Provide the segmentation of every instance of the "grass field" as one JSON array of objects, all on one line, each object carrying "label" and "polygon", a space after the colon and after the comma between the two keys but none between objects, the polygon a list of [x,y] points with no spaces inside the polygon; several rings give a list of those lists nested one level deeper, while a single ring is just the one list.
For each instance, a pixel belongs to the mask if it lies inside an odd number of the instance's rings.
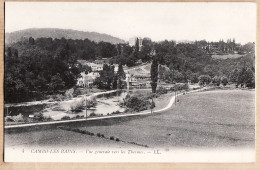
[{"label": "grass field", "polygon": [[[197,148],[236,147],[248,147],[253,148],[255,136],[254,101],[254,95],[255,91],[241,90],[217,90],[215,91],[208,91],[180,96],[178,104],[169,110],[162,113],[146,116],[139,116],[131,118],[103,120],[95,123],[75,124],[75,126],[69,125],[73,128],[76,127],[82,130],[86,130],[96,134],[101,133],[107,136],[114,136],[124,141],[133,142],[144,145],[148,145],[149,148],[161,148],[165,149],[176,148]],[[15,133],[6,134],[5,139],[6,145],[11,147],[16,146],[53,146],[96,147],[133,147],[132,145],[120,142],[111,141],[70,131],[56,129],[51,130],[45,130],[34,132]]]}]

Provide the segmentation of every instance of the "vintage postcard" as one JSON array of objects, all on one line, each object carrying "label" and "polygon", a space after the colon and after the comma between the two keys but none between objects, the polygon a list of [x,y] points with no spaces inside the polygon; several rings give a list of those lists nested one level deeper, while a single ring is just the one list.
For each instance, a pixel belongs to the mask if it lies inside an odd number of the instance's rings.
[{"label": "vintage postcard", "polygon": [[209,3],[199,2],[42,2],[5,2],[4,87],[4,162],[165,162],[242,163],[255,162],[255,122],[256,32],[256,3],[246,2],[233,3],[227,2]]}]

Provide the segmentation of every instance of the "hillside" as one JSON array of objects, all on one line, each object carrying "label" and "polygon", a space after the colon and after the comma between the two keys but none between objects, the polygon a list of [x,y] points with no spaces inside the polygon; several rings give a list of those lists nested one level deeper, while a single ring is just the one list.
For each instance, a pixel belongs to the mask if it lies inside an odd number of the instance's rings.
[{"label": "hillside", "polygon": [[86,39],[86,38],[92,41],[98,42],[102,41],[112,43],[112,44],[125,43],[125,41],[121,39],[105,34],[102,34],[94,32],[88,32],[80,31],[69,29],[46,28],[30,28],[32,29],[27,29],[13,32],[5,34],[5,43],[7,44],[14,43],[18,41],[23,37],[27,38],[31,37],[36,38],[46,37],[48,38],[50,37],[54,39],[55,38],[60,39],[63,37],[66,39]]}]

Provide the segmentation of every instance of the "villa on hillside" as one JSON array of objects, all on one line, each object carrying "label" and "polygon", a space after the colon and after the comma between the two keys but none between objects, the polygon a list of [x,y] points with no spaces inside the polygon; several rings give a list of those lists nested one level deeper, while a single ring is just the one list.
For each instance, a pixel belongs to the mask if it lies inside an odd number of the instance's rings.
[{"label": "villa on hillside", "polygon": [[93,86],[93,85],[96,75],[93,74],[93,72],[88,74],[86,74],[83,72],[82,71],[81,76],[79,79],[78,77],[77,86],[84,87],[89,87]]},{"label": "villa on hillside", "polygon": [[133,75],[135,74],[126,73],[126,80],[124,81],[129,81],[129,87],[136,88],[150,88],[151,86],[150,82],[151,80],[150,75],[146,74],[139,74]]},{"label": "villa on hillside", "polygon": [[[108,64],[109,65],[106,61],[102,59],[103,60],[96,60],[93,62],[89,62],[84,60],[80,60],[80,63],[83,65],[87,65],[91,67],[92,72],[86,74],[83,72],[82,71],[81,76],[77,81],[77,86],[84,87],[89,87],[93,86],[93,83],[96,78],[100,76],[99,72],[103,71],[103,66],[104,64]],[[114,72],[117,72],[118,70],[118,64],[113,64],[114,68]]]}]

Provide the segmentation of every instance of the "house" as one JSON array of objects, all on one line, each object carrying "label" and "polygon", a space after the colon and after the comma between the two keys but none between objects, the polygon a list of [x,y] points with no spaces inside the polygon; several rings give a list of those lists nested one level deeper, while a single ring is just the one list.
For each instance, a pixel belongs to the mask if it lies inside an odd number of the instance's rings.
[{"label": "house", "polygon": [[103,64],[89,63],[88,66],[90,66],[93,73],[94,72],[99,72],[103,70]]},{"label": "house", "polygon": [[126,81],[130,82],[126,84],[129,84],[129,87],[136,88],[149,88],[151,87],[150,83],[151,79],[149,75],[145,74],[140,74],[136,75],[128,73],[126,73]]},{"label": "house", "polygon": [[105,64],[109,64],[110,62],[110,58],[100,58],[102,59],[98,59],[93,62],[93,63],[98,64],[103,64],[101,65]]},{"label": "house", "polygon": [[90,87],[92,86],[95,79],[94,76],[88,75],[92,73],[86,74],[83,72],[82,71],[81,76],[79,79],[78,77],[77,86],[84,87]]}]

